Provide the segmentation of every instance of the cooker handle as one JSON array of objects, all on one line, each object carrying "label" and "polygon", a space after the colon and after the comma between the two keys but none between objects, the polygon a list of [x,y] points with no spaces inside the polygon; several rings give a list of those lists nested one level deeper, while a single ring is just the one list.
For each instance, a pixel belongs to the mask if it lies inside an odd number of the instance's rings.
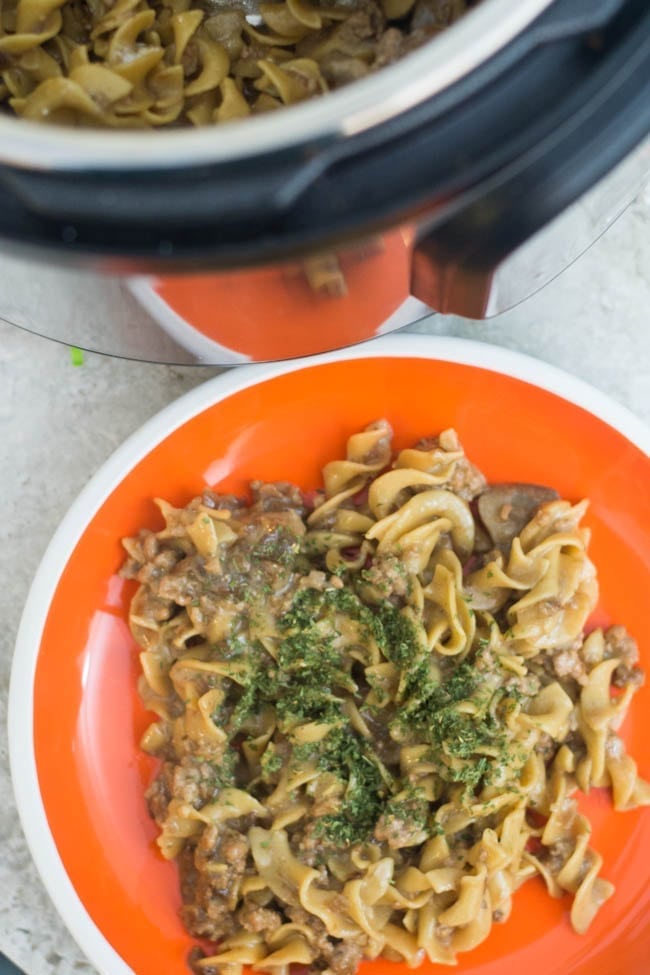
[{"label": "cooker handle", "polygon": [[[650,132],[650,35],[635,53],[636,60],[627,62],[605,87],[595,91],[585,110],[561,121],[532,152],[524,152],[504,169],[490,175],[467,195],[448,202],[444,216],[434,213],[429,220],[420,221],[411,267],[411,294],[437,311],[479,319],[493,316],[544,285],[555,273],[546,274],[545,280],[529,261],[518,260],[520,247],[529,241],[538,254],[544,238],[537,235],[617,166]],[[620,6],[620,0],[564,0],[555,12],[552,7],[535,30],[536,42],[551,43],[572,34],[603,27]],[[507,281],[511,264],[514,275],[536,274],[536,281]],[[599,45],[601,36],[586,34],[586,55],[590,44]],[[559,260],[555,274],[567,263]]]}]

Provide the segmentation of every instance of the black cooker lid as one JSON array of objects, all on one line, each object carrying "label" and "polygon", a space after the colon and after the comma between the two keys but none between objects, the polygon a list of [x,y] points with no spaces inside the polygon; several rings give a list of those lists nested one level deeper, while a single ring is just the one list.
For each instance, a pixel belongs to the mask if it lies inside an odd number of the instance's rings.
[{"label": "black cooker lid", "polygon": [[37,172],[0,167],[0,239],[74,259],[105,258],[125,269],[244,266],[288,257],[399,223],[415,222],[432,257],[482,268],[491,266],[551,220],[611,170],[650,130],[650,3],[646,0],[557,0],[524,33],[461,82],[392,121],[329,146],[310,145],[238,161],[171,171]]}]

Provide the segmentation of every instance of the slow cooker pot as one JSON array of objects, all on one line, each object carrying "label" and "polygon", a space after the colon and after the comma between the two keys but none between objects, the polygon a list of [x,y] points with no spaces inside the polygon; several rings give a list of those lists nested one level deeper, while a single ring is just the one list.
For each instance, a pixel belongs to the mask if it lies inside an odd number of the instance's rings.
[{"label": "slow cooker pot", "polygon": [[293,356],[337,347],[407,323],[430,309],[478,318],[494,315],[534,292],[574,259],[629,202],[650,174],[650,154],[644,140],[650,131],[650,3],[646,0],[484,0],[438,38],[390,67],[327,96],[270,114],[202,130],[123,132],[41,126],[2,114],[0,124],[0,317],[69,342],[107,352],[171,361],[184,354],[214,363]]}]

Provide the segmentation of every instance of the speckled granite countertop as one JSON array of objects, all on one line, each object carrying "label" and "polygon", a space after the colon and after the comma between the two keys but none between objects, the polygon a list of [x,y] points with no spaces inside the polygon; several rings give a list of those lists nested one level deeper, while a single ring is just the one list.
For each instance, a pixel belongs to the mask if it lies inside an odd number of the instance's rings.
[{"label": "speckled granite countertop", "polygon": [[[6,737],[6,707],[11,657],[16,629],[30,581],[52,533],[78,491],[116,446],[162,406],[218,372],[215,368],[154,366],[87,355],[83,368],[72,367],[67,349],[0,323],[0,501],[2,533],[0,584],[0,819],[0,948],[30,975],[69,975],[93,970],[62,925],[39,880],[23,838],[14,805],[9,776]],[[530,301],[487,324],[437,317],[420,324],[416,331],[465,336],[519,350],[561,367],[585,379],[650,422],[650,194],[646,193],[577,264]]]}]

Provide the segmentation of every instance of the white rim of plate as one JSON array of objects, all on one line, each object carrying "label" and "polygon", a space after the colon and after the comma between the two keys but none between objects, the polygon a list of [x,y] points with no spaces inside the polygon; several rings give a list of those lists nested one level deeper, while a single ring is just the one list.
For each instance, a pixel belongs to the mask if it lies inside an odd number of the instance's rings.
[{"label": "white rim of plate", "polygon": [[650,428],[626,408],[587,383],[554,366],[521,353],[477,341],[407,333],[378,338],[349,349],[281,363],[242,366],[207,381],[164,408],[124,442],[87,483],[62,520],[45,553],[30,588],[17,635],[10,682],[8,723],[10,765],[16,802],[28,846],[45,887],[61,917],[83,952],[103,975],[134,975],[132,970],[103,935],[87,911],[68,876],[51,833],[39,787],[33,740],[33,685],[44,625],[62,572],[92,517],[136,463],[172,432],[207,408],[246,388],[281,375],[335,361],[383,357],[431,359],[475,367],[503,374],[541,388],[583,409],[618,431],[630,442],[650,457]]}]

